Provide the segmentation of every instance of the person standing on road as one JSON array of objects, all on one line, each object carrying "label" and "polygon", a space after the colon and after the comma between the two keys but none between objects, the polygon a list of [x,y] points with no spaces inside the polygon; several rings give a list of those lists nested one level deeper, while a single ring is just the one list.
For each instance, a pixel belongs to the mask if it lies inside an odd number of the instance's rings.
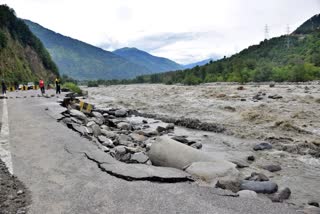
[{"label": "person standing on road", "polygon": [[56,94],[61,94],[60,81],[57,77],[55,80],[56,88]]},{"label": "person standing on road", "polygon": [[39,85],[42,95],[45,93],[45,85],[43,80],[41,78],[39,81]]},{"label": "person standing on road", "polygon": [[2,95],[5,96],[6,96],[6,92],[7,88],[4,81],[2,79],[2,84],[1,82],[2,88]]}]

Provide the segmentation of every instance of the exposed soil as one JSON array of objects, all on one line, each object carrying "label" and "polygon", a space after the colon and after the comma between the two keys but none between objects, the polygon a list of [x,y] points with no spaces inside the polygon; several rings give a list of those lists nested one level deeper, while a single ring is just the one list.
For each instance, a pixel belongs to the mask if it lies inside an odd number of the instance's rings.
[{"label": "exposed soil", "polygon": [[30,205],[31,201],[31,197],[29,192],[21,181],[19,181],[16,177],[11,175],[8,170],[4,163],[0,160],[0,214],[20,214],[27,213],[28,207]]}]

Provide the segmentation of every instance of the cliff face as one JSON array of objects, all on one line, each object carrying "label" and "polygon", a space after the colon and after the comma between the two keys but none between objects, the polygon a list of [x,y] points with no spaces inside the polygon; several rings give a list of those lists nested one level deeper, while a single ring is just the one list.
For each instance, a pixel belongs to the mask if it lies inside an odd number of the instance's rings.
[{"label": "cliff face", "polygon": [[8,83],[18,82],[21,83],[33,81],[37,81],[41,78],[48,80],[52,80],[59,75],[57,67],[51,59],[49,54],[44,47],[38,38],[32,34],[27,25],[20,19],[16,17],[14,11],[5,5],[0,5],[0,79],[4,80]]}]

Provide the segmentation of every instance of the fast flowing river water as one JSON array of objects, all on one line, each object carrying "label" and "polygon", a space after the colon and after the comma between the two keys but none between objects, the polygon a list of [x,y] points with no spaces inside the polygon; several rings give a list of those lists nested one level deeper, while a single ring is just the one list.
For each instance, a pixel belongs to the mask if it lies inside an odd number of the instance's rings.
[{"label": "fast flowing river water", "polygon": [[[253,172],[262,172],[279,185],[280,189],[287,187],[291,188],[292,194],[287,202],[298,207],[304,205],[310,200],[319,200],[320,195],[320,85],[317,81],[306,84],[283,84],[274,86],[253,84],[243,86],[232,84],[207,84],[196,86],[163,85],[157,84],[122,85],[90,88],[84,87],[83,89],[88,91],[88,97],[87,102],[92,103],[99,107],[118,107],[137,110],[141,112],[155,114],[171,118],[191,118],[198,119],[203,122],[216,123],[222,125],[227,130],[223,133],[218,133],[187,129],[182,127],[176,127],[174,135],[186,135],[189,139],[203,143],[203,150],[227,159],[236,158],[245,160],[248,155],[253,155],[257,158],[249,167],[241,170],[241,174],[249,176]],[[262,142],[272,143],[274,149],[256,152],[252,150],[253,146]],[[279,164],[283,170],[273,173],[265,170],[261,167],[267,164]],[[143,118],[136,117],[131,120],[142,120]]]}]

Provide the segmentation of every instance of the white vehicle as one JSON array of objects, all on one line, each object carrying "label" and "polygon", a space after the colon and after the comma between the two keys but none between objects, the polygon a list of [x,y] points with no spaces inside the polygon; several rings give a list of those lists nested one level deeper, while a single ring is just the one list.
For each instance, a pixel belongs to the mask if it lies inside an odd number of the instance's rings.
[{"label": "white vehicle", "polygon": [[27,86],[28,90],[31,89],[33,89],[35,85],[34,84],[33,82],[28,82]]}]

